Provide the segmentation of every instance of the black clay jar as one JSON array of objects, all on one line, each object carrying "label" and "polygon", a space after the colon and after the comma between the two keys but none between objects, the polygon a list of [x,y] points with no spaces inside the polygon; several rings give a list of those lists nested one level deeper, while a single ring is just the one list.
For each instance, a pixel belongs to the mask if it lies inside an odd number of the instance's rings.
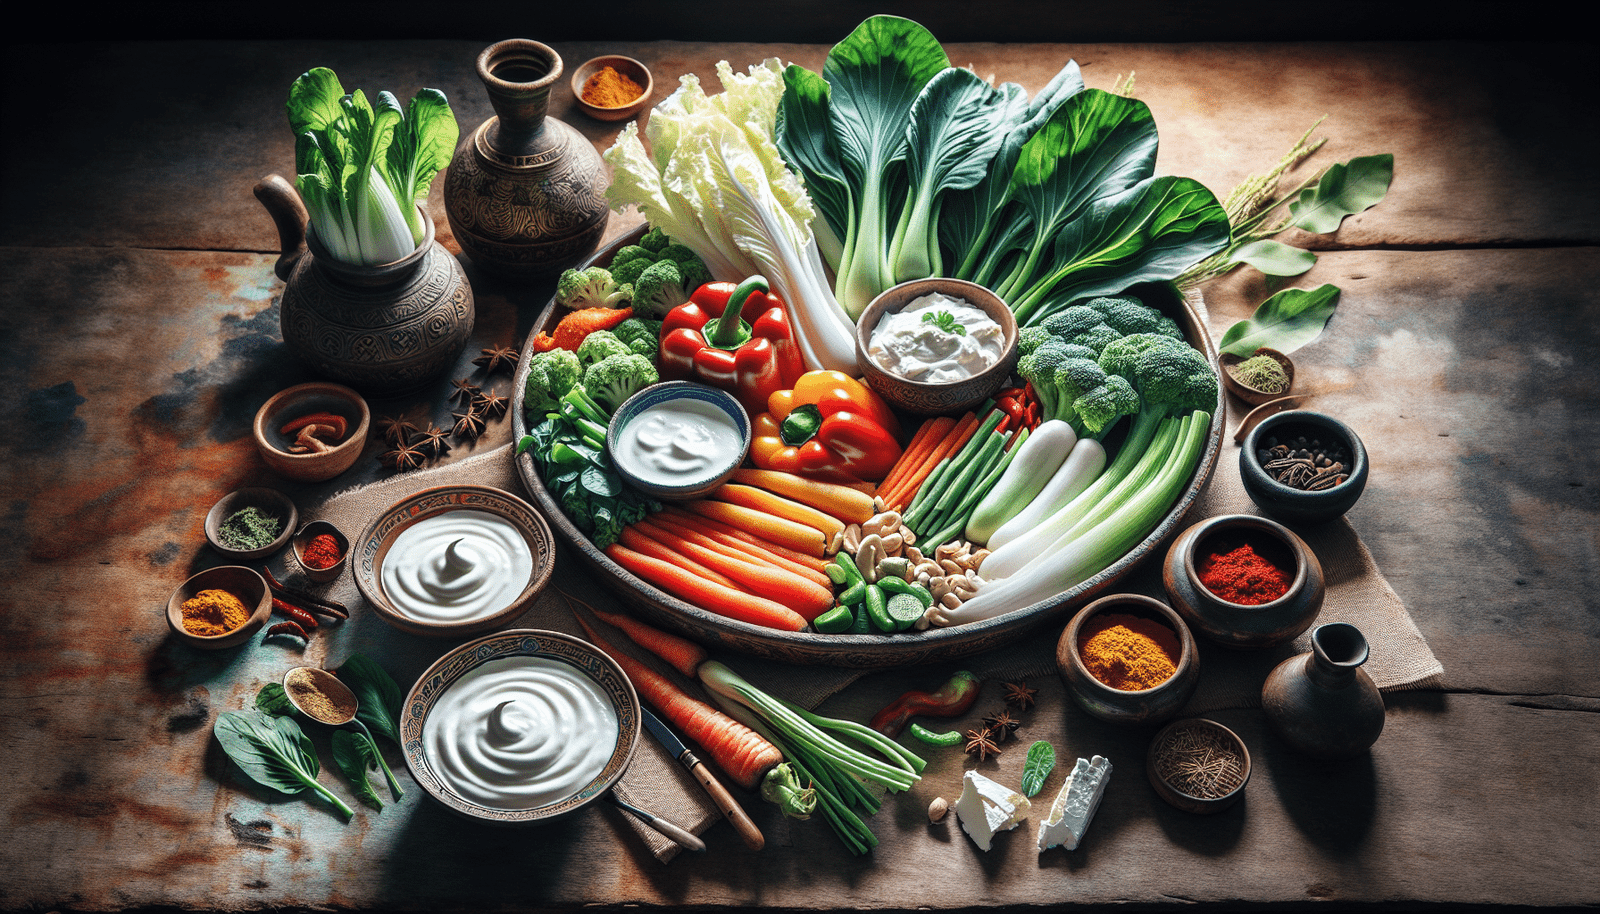
[{"label": "black clay jar", "polygon": [[[1266,513],[1283,523],[1308,525],[1327,522],[1343,515],[1357,502],[1367,482],[1369,471],[1367,454],[1361,440],[1348,425],[1327,415],[1307,410],[1292,410],[1270,416],[1255,426],[1243,442],[1240,455],[1240,470],[1244,486],[1251,499]],[[1264,465],[1261,454],[1273,441],[1296,450],[1314,442],[1342,448],[1350,463],[1342,469],[1345,480],[1328,488],[1310,491],[1278,481]]]},{"label": "black clay jar", "polygon": [[1316,758],[1339,759],[1359,755],[1376,742],[1384,727],[1386,711],[1380,692],[1362,666],[1368,658],[1369,647],[1362,633],[1353,625],[1341,622],[1319,625],[1311,634],[1312,651],[1282,662],[1269,675],[1262,692],[1263,709],[1268,722],[1283,739],[1300,752]]},{"label": "black clay jar", "polygon": [[[1272,647],[1294,639],[1313,624],[1324,602],[1325,580],[1320,562],[1302,539],[1279,523],[1253,515],[1224,515],[1206,519],[1189,527],[1174,540],[1162,568],[1163,583],[1173,606],[1200,636],[1229,648],[1254,650]],[[1275,599],[1255,604],[1233,602],[1209,589],[1201,578],[1206,556],[1226,554],[1248,544],[1257,555],[1288,574],[1287,589]]]}]

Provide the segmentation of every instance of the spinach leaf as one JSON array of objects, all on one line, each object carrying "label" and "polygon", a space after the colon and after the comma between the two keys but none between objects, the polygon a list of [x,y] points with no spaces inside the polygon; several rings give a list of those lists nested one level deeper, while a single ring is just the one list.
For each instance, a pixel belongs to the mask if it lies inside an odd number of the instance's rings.
[{"label": "spinach leaf", "polygon": [[337,671],[340,678],[352,691],[360,703],[356,718],[374,731],[384,735],[398,746],[401,742],[398,727],[403,696],[398,685],[382,667],[363,654],[353,653]]},{"label": "spinach leaf", "polygon": [[1056,755],[1052,745],[1047,741],[1041,740],[1033,743],[1027,753],[1020,786],[1025,795],[1031,797],[1036,795],[1042,788],[1047,777],[1055,765]]},{"label": "spinach leaf", "polygon": [[1315,265],[1317,258],[1314,253],[1269,239],[1263,239],[1241,246],[1231,254],[1231,262],[1247,264],[1268,275],[1285,277],[1301,275]]},{"label": "spinach leaf", "polygon": [[378,751],[374,743],[367,737],[354,731],[340,729],[334,732],[331,742],[335,762],[349,781],[358,799],[381,811],[384,804],[378,796],[368,778],[368,770],[377,767]]},{"label": "spinach leaf", "polygon": [[1341,290],[1329,283],[1313,290],[1286,289],[1274,295],[1256,309],[1252,317],[1235,323],[1225,332],[1219,345],[1219,352],[1244,357],[1252,355],[1258,348],[1267,347],[1288,354],[1316,339],[1334,314]]},{"label": "spinach leaf", "polygon": [[1314,186],[1306,188],[1289,206],[1291,225],[1323,235],[1337,230],[1345,217],[1361,212],[1375,205],[1385,197],[1393,176],[1393,154],[1382,154],[1353,159],[1348,163],[1331,165]]},{"label": "spinach leaf", "polygon": [[348,820],[354,813],[346,804],[316,780],[320,767],[310,740],[291,716],[275,716],[256,711],[230,711],[220,714],[214,728],[214,734],[224,751],[246,775],[260,784],[283,793],[295,795],[309,788],[324,798]]},{"label": "spinach leaf", "polygon": [[256,708],[268,714],[278,716],[294,713],[296,710],[289,698],[281,682],[269,682],[261,688],[256,697],[255,702]]}]

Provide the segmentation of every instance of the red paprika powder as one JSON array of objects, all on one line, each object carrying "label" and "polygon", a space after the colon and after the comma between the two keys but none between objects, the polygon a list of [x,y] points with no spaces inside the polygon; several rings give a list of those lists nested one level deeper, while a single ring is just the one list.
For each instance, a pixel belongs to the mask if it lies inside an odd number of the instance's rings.
[{"label": "red paprika powder", "polygon": [[1287,592],[1293,580],[1293,574],[1277,565],[1257,552],[1251,544],[1247,543],[1232,549],[1204,556],[1196,567],[1201,583],[1216,596],[1229,602],[1244,605],[1260,605],[1280,598]]},{"label": "red paprika powder", "polygon": [[336,564],[343,554],[338,542],[331,534],[323,533],[312,537],[302,549],[302,560],[308,567],[319,570],[329,568]]}]

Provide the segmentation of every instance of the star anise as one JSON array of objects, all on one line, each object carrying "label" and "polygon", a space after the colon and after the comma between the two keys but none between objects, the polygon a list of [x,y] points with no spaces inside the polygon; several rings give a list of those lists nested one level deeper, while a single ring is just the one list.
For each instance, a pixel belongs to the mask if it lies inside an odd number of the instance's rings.
[{"label": "star anise", "polygon": [[478,396],[481,391],[479,387],[471,383],[469,378],[463,378],[452,381],[453,390],[449,396],[451,402],[460,405],[469,405]]},{"label": "star anise", "polygon": [[509,400],[506,396],[500,395],[490,388],[482,392],[472,401],[471,408],[487,419],[497,419],[504,415],[507,410]]},{"label": "star anise", "polygon": [[417,440],[413,442],[414,446],[436,459],[444,456],[450,452],[449,433],[430,423],[428,429],[420,433]]},{"label": "star anise", "polygon": [[1005,700],[1007,704],[1020,710],[1025,710],[1034,704],[1038,690],[1027,686],[1025,682],[1005,683]]},{"label": "star anise", "polygon": [[426,455],[420,448],[408,443],[401,443],[392,450],[384,452],[379,458],[381,463],[388,469],[399,472],[407,471],[416,469],[422,465],[426,459]]},{"label": "star anise", "polygon": [[519,350],[512,347],[496,347],[481,350],[482,354],[472,360],[474,364],[482,367],[487,375],[492,375],[501,370],[514,370],[520,356]]},{"label": "star anise", "polygon": [[1021,722],[1012,716],[1009,710],[1002,710],[994,715],[983,718],[986,730],[990,732],[997,742],[1003,742],[1007,739],[1013,738]]},{"label": "star anise", "polygon": [[415,424],[403,416],[382,416],[378,421],[378,428],[384,441],[390,445],[397,446],[407,443],[412,435],[418,432]]},{"label": "star anise", "polygon": [[451,413],[455,421],[452,430],[452,435],[474,441],[484,432],[485,424],[482,416],[475,410],[469,407],[464,413]]},{"label": "star anise", "polygon": [[991,756],[997,756],[1003,753],[994,740],[990,731],[986,729],[980,730],[975,729],[967,731],[968,740],[963,751],[969,754],[977,755],[980,762]]}]

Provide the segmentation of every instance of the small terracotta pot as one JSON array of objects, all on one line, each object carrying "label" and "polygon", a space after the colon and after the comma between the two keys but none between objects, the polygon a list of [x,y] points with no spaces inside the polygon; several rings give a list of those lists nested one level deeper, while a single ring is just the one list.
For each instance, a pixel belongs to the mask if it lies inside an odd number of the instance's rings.
[{"label": "small terracotta pot", "polygon": [[[1116,594],[1096,600],[1075,616],[1058,641],[1056,652],[1057,670],[1074,700],[1091,715],[1111,723],[1152,725],[1164,722],[1177,714],[1191,697],[1199,679],[1199,662],[1197,646],[1186,624],[1170,607],[1152,598],[1133,594]],[[1081,637],[1087,622],[1102,614],[1126,614],[1153,620],[1173,630],[1180,644],[1180,656],[1173,675],[1153,688],[1137,691],[1118,690],[1096,678],[1084,663],[1080,651]]]},{"label": "small terracotta pot", "polygon": [[[1291,640],[1311,626],[1321,608],[1326,588],[1321,564],[1303,540],[1277,522],[1252,515],[1222,515],[1199,522],[1182,532],[1170,547],[1163,568],[1163,583],[1175,609],[1202,635],[1219,644],[1236,649],[1265,649]],[[1201,583],[1198,567],[1205,555],[1229,549],[1248,541],[1267,559],[1293,573],[1287,592],[1274,601],[1257,605],[1245,605],[1224,600]]]}]

